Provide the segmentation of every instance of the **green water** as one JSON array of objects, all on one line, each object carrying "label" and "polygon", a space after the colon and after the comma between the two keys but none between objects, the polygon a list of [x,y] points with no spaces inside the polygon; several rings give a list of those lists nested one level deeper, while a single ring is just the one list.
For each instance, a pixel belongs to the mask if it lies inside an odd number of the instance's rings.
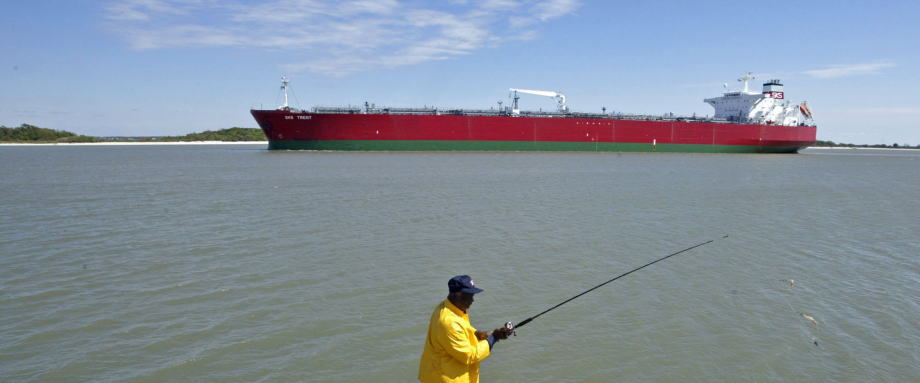
[{"label": "green water", "polygon": [[[321,382],[414,382],[430,310],[446,295],[446,280],[456,274],[470,274],[484,290],[470,311],[474,326],[485,329],[524,319],[620,273],[686,247],[727,234],[725,238],[627,276],[541,317],[498,345],[483,365],[483,382],[712,382],[904,382],[920,380],[920,198],[920,151],[808,150],[798,155],[554,153],[355,153],[267,151],[264,144],[231,146],[114,146],[0,147],[0,380],[16,382],[128,381]],[[800,315],[814,316],[817,326]]]}]

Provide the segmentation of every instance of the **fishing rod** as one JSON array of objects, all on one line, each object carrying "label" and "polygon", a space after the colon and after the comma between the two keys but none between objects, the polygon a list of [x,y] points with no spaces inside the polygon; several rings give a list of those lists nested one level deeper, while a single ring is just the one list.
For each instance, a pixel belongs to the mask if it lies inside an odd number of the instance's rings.
[{"label": "fishing rod", "polygon": [[[504,325],[507,329],[512,331],[524,326],[540,316],[553,310],[567,303],[592,291],[614,281],[646,267],[671,257],[708,244],[713,242],[717,239],[712,239],[695,245],[673,253],[636,268],[615,277],[568,299],[546,310],[524,320],[515,325],[512,322],[508,322]],[[718,239],[723,239],[729,236],[725,235]]]}]

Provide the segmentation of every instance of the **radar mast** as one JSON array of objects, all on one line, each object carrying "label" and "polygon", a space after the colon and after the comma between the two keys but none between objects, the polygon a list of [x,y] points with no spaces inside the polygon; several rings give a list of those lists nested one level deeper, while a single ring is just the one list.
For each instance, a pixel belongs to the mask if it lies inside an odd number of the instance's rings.
[{"label": "radar mast", "polygon": [[750,80],[755,79],[755,75],[754,77],[751,72],[748,72],[747,74],[738,79],[738,81],[743,83],[742,93],[750,93],[748,84]]},{"label": "radar mast", "polygon": [[282,74],[281,81],[282,84],[280,88],[283,94],[283,103],[278,109],[284,110],[288,110],[289,108],[287,88],[289,81],[287,77],[283,75]]}]

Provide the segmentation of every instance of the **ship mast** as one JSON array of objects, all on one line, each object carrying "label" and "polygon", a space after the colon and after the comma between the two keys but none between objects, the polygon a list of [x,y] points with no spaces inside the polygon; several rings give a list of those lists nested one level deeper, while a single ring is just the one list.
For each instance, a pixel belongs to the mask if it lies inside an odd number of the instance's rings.
[{"label": "ship mast", "polygon": [[750,71],[747,74],[738,79],[739,82],[743,82],[742,94],[743,93],[747,94],[750,93],[748,84],[749,80],[755,79],[755,78]]},{"label": "ship mast", "polygon": [[289,80],[285,77],[287,76],[282,76],[281,79],[281,90],[283,94],[283,105],[281,105],[278,109],[285,110],[289,109],[288,99],[287,86],[289,82]]}]

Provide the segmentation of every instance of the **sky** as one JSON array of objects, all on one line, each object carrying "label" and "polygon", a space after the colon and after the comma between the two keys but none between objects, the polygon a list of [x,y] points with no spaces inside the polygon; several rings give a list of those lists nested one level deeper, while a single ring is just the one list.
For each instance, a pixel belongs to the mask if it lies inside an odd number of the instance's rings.
[{"label": "sky", "polygon": [[[237,127],[257,128],[248,110],[280,106],[280,76],[291,79],[291,104],[297,107],[363,105],[365,101],[393,107],[486,108],[508,103],[508,87],[564,92],[572,111],[590,112],[609,111],[649,114],[712,115],[713,109],[701,100],[740,88],[739,76],[753,72],[752,90],[771,78],[781,78],[790,102],[808,101],[818,128],[818,139],[860,144],[920,144],[920,3],[916,1],[785,1],[759,2],[725,1],[455,0],[227,0],[36,0],[0,2],[0,125],[14,127],[24,123],[93,136],[161,136]],[[521,100],[522,109],[555,109],[554,99],[525,95]]]}]

